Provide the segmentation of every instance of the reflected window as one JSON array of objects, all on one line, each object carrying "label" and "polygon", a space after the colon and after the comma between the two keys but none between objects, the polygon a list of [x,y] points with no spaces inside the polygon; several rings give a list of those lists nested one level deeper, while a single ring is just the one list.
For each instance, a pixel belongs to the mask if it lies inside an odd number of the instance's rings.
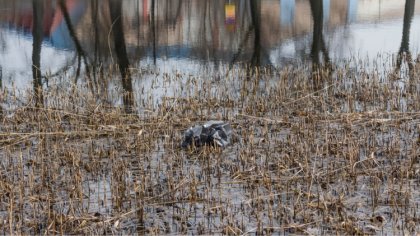
[{"label": "reflected window", "polygon": [[225,24],[228,31],[233,31],[235,30],[236,18],[236,9],[235,4],[231,3],[227,3],[226,5],[225,3]]}]

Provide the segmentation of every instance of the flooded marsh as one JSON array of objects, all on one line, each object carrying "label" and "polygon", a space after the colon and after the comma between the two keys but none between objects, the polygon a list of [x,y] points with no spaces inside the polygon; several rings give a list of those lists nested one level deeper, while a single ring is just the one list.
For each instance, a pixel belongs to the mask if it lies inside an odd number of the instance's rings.
[{"label": "flooded marsh", "polygon": [[[372,233],[401,234],[419,232],[419,139],[418,86],[401,86],[413,82],[409,77],[381,81],[373,71],[336,69],[332,72],[319,71],[330,75],[321,80],[312,79],[312,71],[305,67],[291,68],[268,74],[263,72],[245,77],[245,68],[239,67],[227,73],[223,80],[191,76],[169,75],[171,81],[190,93],[186,98],[181,93],[171,97],[164,97],[161,104],[155,108],[145,109],[140,115],[126,113],[124,108],[112,107],[102,103],[87,90],[82,88],[55,87],[42,95],[50,102],[43,107],[36,107],[35,99],[29,95],[27,104],[8,111],[3,111],[1,141],[1,226],[2,232],[63,234],[86,233],[211,234],[215,233],[234,234],[291,234],[368,234]],[[184,149],[180,147],[183,132],[190,124],[203,122],[212,117],[225,120],[231,123],[237,137],[232,145],[224,149],[207,146],[202,148]],[[9,102],[18,101],[11,91],[1,98]],[[196,86],[207,90],[195,90]],[[140,90],[134,96],[140,96]]]},{"label": "flooded marsh", "polygon": [[[211,1],[109,0],[105,1],[65,0],[0,1],[0,51],[0,217],[0,232],[4,234],[123,234],[177,235],[181,234],[278,235],[384,234],[389,235],[415,235],[420,233],[420,57],[417,49],[419,6],[412,0],[385,1],[363,0],[336,1],[314,0]],[[210,120],[221,120],[229,123],[233,133],[231,143],[223,148],[216,145],[182,147],[183,134],[190,127]],[[389,35],[389,41],[374,36]]]}]

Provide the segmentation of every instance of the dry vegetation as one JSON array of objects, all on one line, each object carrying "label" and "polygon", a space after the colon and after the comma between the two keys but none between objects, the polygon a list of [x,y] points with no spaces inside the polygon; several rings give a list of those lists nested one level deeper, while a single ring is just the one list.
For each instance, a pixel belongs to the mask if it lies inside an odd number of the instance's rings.
[{"label": "dry vegetation", "polygon": [[[312,77],[310,67],[288,68],[275,72],[259,71],[251,76],[247,68],[238,67],[225,74],[213,76],[174,74],[139,74],[136,83],[142,83],[146,77],[154,83],[164,80],[167,87],[176,88],[172,94],[161,99],[159,105],[152,104],[152,95],[140,89],[135,93],[139,114],[125,114],[122,109],[99,102],[110,98],[99,98],[81,87],[71,89],[67,86],[52,86],[44,91],[45,108],[34,108],[29,94],[21,105],[15,91],[4,91],[1,99],[11,107],[2,111],[0,142],[0,232],[4,234],[107,234],[130,233],[167,234],[207,234],[218,233],[240,235],[249,233],[266,234],[373,234],[377,233],[398,234],[413,234],[420,232],[420,156],[419,143],[420,103],[419,78],[402,73],[391,77],[379,68],[368,69],[364,66],[349,63],[329,73],[324,71]],[[192,150],[180,149],[182,133],[190,125],[210,119],[217,118],[229,121],[236,132],[235,142],[225,150],[209,147]]]}]

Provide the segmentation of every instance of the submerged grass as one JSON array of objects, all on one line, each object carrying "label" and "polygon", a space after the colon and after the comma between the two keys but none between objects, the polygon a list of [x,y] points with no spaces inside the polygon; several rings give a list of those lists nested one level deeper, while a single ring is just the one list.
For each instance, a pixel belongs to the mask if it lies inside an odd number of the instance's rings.
[{"label": "submerged grass", "polygon": [[[163,234],[204,234],[219,233],[237,235],[252,233],[263,234],[373,234],[378,233],[401,234],[420,233],[420,188],[419,127],[420,119],[418,77],[402,73],[382,72],[359,65],[348,65],[329,71],[322,70],[314,73],[307,67],[285,68],[279,71],[257,70],[241,67],[210,76],[175,73],[149,74],[139,71],[135,96],[137,114],[127,114],[115,104],[122,100],[118,89],[86,89],[82,86],[63,86],[63,81],[44,89],[45,107],[34,107],[30,93],[24,93],[24,99],[11,89],[4,89],[2,99],[8,106],[2,110],[0,141],[0,232],[8,234],[101,234],[134,233]],[[180,149],[182,132],[191,125],[211,118],[229,121],[236,132],[234,143],[224,150],[208,146],[200,149]],[[110,88],[114,77],[110,73],[101,88]]]}]

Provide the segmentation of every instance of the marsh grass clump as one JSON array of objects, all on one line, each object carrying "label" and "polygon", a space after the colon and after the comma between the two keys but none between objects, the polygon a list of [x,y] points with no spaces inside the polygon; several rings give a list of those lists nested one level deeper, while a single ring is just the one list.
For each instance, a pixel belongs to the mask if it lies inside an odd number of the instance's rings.
[{"label": "marsh grass clump", "polygon": [[[357,64],[340,66],[314,79],[309,67],[288,67],[278,71],[260,69],[256,74],[238,66],[226,71],[224,78],[177,73],[160,75],[141,73],[133,84],[138,87],[131,95],[136,102],[133,109],[124,109],[124,100],[118,89],[95,93],[80,84],[64,86],[62,81],[44,88],[44,106],[36,106],[30,91],[25,92],[25,97],[15,96],[18,91],[5,89],[1,98],[3,106],[0,130],[0,231],[7,234],[107,234],[128,233],[167,234],[205,234],[220,233],[237,235],[250,233],[265,234],[370,234],[374,233],[411,234],[419,231],[420,174],[419,143],[419,92],[416,77],[393,79]],[[203,123],[210,119],[221,119],[229,122],[237,138],[226,149],[210,146],[181,149],[182,133],[194,123]],[[147,84],[159,84],[159,90],[152,88],[147,91]]]}]

